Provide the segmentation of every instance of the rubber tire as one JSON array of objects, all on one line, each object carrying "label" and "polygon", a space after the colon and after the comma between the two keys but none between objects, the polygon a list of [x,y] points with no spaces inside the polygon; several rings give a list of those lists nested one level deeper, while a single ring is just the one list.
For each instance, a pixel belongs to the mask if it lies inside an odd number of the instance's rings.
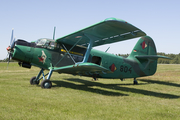
[{"label": "rubber tire", "polygon": [[41,88],[46,89],[50,89],[52,86],[52,84],[50,80],[46,79],[42,81],[41,84]]},{"label": "rubber tire", "polygon": [[137,85],[138,83],[135,79],[134,81],[134,85]]},{"label": "rubber tire", "polygon": [[34,81],[36,80],[36,76],[32,77],[30,80],[30,84],[33,85],[38,85],[39,83],[39,81]]}]

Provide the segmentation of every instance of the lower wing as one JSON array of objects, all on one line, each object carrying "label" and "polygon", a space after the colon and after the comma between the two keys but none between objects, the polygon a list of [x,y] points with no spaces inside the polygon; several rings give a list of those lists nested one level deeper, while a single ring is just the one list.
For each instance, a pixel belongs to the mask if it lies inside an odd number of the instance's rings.
[{"label": "lower wing", "polygon": [[[80,63],[78,64],[72,65],[61,67],[54,67],[53,70],[54,71],[61,73],[66,73],[76,75],[91,76],[95,75],[102,74],[112,73],[113,72],[108,69],[93,63]],[[52,69],[51,67],[50,69]]]}]

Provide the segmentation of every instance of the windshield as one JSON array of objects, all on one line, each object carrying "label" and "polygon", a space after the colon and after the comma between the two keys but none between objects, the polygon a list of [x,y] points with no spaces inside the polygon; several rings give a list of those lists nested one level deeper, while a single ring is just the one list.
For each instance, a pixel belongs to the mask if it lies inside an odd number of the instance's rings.
[{"label": "windshield", "polygon": [[39,39],[36,41],[36,45],[39,46],[45,45],[45,44],[47,40],[48,39]]},{"label": "windshield", "polygon": [[37,46],[40,46],[45,48],[54,49],[55,47],[55,41],[51,39],[47,39],[43,38],[44,39],[39,39],[35,42]]}]

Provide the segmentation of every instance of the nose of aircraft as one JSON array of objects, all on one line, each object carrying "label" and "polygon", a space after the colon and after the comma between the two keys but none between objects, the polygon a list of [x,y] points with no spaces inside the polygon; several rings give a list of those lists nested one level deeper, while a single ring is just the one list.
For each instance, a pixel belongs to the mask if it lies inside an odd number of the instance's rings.
[{"label": "nose of aircraft", "polygon": [[6,48],[8,52],[9,56],[8,61],[8,65],[10,60],[12,57],[12,59],[17,61],[19,62],[18,64],[23,67],[30,68],[31,68],[31,64],[33,52],[30,50],[34,48],[35,42],[34,44],[32,43],[26,42],[28,41],[17,39],[19,40],[14,41],[14,43],[10,46],[9,46]]},{"label": "nose of aircraft", "polygon": [[11,40],[10,39],[10,44],[6,49],[8,53],[8,64],[9,66],[9,62],[12,56],[12,54],[15,42],[15,38],[13,38],[14,29],[12,29]]},{"label": "nose of aircraft", "polygon": [[30,62],[32,61],[32,57],[33,51],[32,53],[31,48],[35,46],[35,43],[30,43],[24,40],[19,39],[15,41],[15,37],[14,39],[13,36],[14,30],[12,30],[11,41],[10,39],[10,44],[6,49],[8,53],[8,66],[11,58],[14,60],[20,61],[18,62],[23,66],[21,67],[25,67],[30,68],[31,67]]},{"label": "nose of aircraft", "polygon": [[15,46],[15,41],[5,49],[9,52],[8,53],[13,51],[13,50]]},{"label": "nose of aircraft", "polygon": [[10,51],[10,46],[9,46],[5,49],[8,51]]},{"label": "nose of aircraft", "polygon": [[8,62],[7,69],[9,64],[11,57],[12,59],[12,53],[13,55],[15,45],[13,44],[15,44],[15,40],[14,40],[11,45],[9,45],[6,49],[8,53],[7,55],[8,61]]}]

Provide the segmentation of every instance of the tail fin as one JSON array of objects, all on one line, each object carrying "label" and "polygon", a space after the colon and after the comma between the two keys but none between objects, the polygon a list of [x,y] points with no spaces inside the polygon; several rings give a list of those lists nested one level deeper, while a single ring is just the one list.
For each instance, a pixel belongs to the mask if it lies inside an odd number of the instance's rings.
[{"label": "tail fin", "polygon": [[145,36],[141,37],[135,46],[130,55],[128,58],[130,59],[134,59],[137,60],[138,64],[139,62],[142,69],[145,73],[147,75],[152,75],[156,72],[157,66],[157,59],[160,58],[170,59],[170,58],[163,56],[158,56],[156,51],[156,47],[152,38],[148,36]]},{"label": "tail fin", "polygon": [[141,56],[144,55],[142,56],[147,55],[157,55],[156,48],[154,42],[151,37],[147,36],[144,36],[140,38],[136,44],[129,57]]}]

